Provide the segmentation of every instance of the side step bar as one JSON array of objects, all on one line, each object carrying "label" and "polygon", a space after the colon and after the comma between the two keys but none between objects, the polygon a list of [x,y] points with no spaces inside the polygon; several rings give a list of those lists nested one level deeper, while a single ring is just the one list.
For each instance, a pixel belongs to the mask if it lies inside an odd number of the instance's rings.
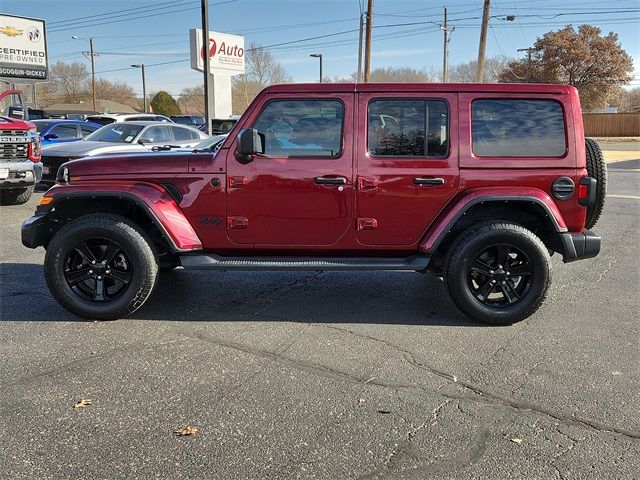
[{"label": "side step bar", "polygon": [[401,258],[382,258],[370,257],[366,258],[354,257],[331,257],[327,258],[307,257],[226,257],[209,254],[201,254],[197,255],[180,255],[181,265],[186,269],[217,270],[245,270],[249,271],[262,270],[270,271],[287,270],[320,271],[367,270],[393,270],[416,271],[424,270],[428,265],[430,257],[425,255],[417,255]]}]

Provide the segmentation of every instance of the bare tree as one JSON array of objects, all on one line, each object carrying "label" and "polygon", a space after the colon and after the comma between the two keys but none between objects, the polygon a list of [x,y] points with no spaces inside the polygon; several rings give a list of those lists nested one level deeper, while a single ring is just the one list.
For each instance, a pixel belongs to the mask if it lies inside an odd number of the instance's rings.
[{"label": "bare tree", "polygon": [[183,112],[188,113],[197,113],[204,116],[204,89],[203,85],[198,85],[196,86],[183,88],[177,100],[178,104]]},{"label": "bare tree", "polygon": [[[476,81],[477,64],[477,60],[473,60],[471,61],[451,66],[449,72],[449,81],[456,83],[471,83]],[[508,63],[513,60],[503,56],[495,56],[487,59],[485,63],[485,74],[484,81],[488,83],[498,83],[501,72],[508,67]]]},{"label": "bare tree", "polygon": [[272,84],[290,83],[292,79],[281,64],[273,57],[271,53],[254,42],[246,51],[245,66],[246,73],[233,78],[233,105],[234,113],[239,113],[245,110],[254,97],[264,88]]},{"label": "bare tree", "polygon": [[96,79],[96,99],[107,99],[126,105],[138,108],[140,104],[140,100],[136,96],[132,87],[124,82],[112,82],[105,79]]},{"label": "bare tree", "polygon": [[38,100],[40,105],[45,107],[52,104],[59,103],[80,103],[81,100],[85,100],[87,95],[90,76],[84,64],[80,62],[67,63],[59,61],[51,66],[49,74],[49,81],[45,84],[41,84],[38,88]]},{"label": "bare tree", "polygon": [[640,111],[640,87],[638,87],[627,90],[619,88],[612,98],[610,104],[618,109],[619,112],[625,112]]}]

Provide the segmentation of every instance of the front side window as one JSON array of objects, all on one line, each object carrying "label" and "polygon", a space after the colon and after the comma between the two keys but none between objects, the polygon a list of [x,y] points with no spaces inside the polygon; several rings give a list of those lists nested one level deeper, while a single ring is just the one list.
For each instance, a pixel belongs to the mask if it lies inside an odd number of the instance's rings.
[{"label": "front side window", "polygon": [[566,147],[564,119],[562,106],[558,102],[551,100],[527,100],[513,99],[511,100],[476,100],[472,102],[472,141],[473,153],[478,156],[499,157],[559,157],[565,155]]},{"label": "front side window", "polygon": [[368,148],[371,155],[376,156],[444,158],[448,155],[448,113],[446,101],[438,100],[374,100],[369,103],[368,120]]},{"label": "front side window", "polygon": [[75,124],[73,125],[57,125],[48,133],[57,135],[57,139],[63,140],[64,139],[71,139],[78,138],[77,128]]},{"label": "front side window", "polygon": [[275,157],[319,157],[334,158],[338,156],[341,150],[342,142],[342,128],[344,113],[344,107],[341,101],[334,100],[278,100],[268,103],[253,126],[260,133],[265,135],[265,155]]}]

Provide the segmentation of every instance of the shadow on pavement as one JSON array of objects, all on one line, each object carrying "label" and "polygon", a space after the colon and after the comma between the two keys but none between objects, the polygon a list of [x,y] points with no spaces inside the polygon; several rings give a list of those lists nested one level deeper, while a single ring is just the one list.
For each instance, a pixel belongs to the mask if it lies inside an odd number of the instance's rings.
[{"label": "shadow on pavement", "polygon": [[[348,323],[414,325],[480,326],[460,313],[451,302],[442,282],[436,277],[409,272],[207,272],[178,270],[161,274],[153,294],[141,309],[133,314],[132,319],[167,321],[223,322],[244,321],[279,321],[303,323]],[[85,321],[62,308],[51,295],[45,283],[42,266],[35,264],[0,263],[0,321]]]},{"label": "shadow on pavement", "polygon": [[626,169],[640,169],[640,159],[633,159],[631,160],[622,161],[610,163],[607,164],[607,170]]}]

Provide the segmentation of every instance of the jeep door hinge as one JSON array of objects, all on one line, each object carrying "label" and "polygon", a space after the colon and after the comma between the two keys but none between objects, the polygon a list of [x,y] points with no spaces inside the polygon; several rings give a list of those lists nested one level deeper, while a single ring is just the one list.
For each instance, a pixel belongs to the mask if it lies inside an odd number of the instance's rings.
[{"label": "jeep door hinge", "polygon": [[229,176],[228,179],[228,187],[231,188],[237,188],[246,186],[248,184],[248,180],[247,177],[241,176]]},{"label": "jeep door hinge", "polygon": [[378,190],[380,182],[380,177],[368,177],[358,176],[358,188],[360,191],[369,190],[369,191],[374,190]]}]

